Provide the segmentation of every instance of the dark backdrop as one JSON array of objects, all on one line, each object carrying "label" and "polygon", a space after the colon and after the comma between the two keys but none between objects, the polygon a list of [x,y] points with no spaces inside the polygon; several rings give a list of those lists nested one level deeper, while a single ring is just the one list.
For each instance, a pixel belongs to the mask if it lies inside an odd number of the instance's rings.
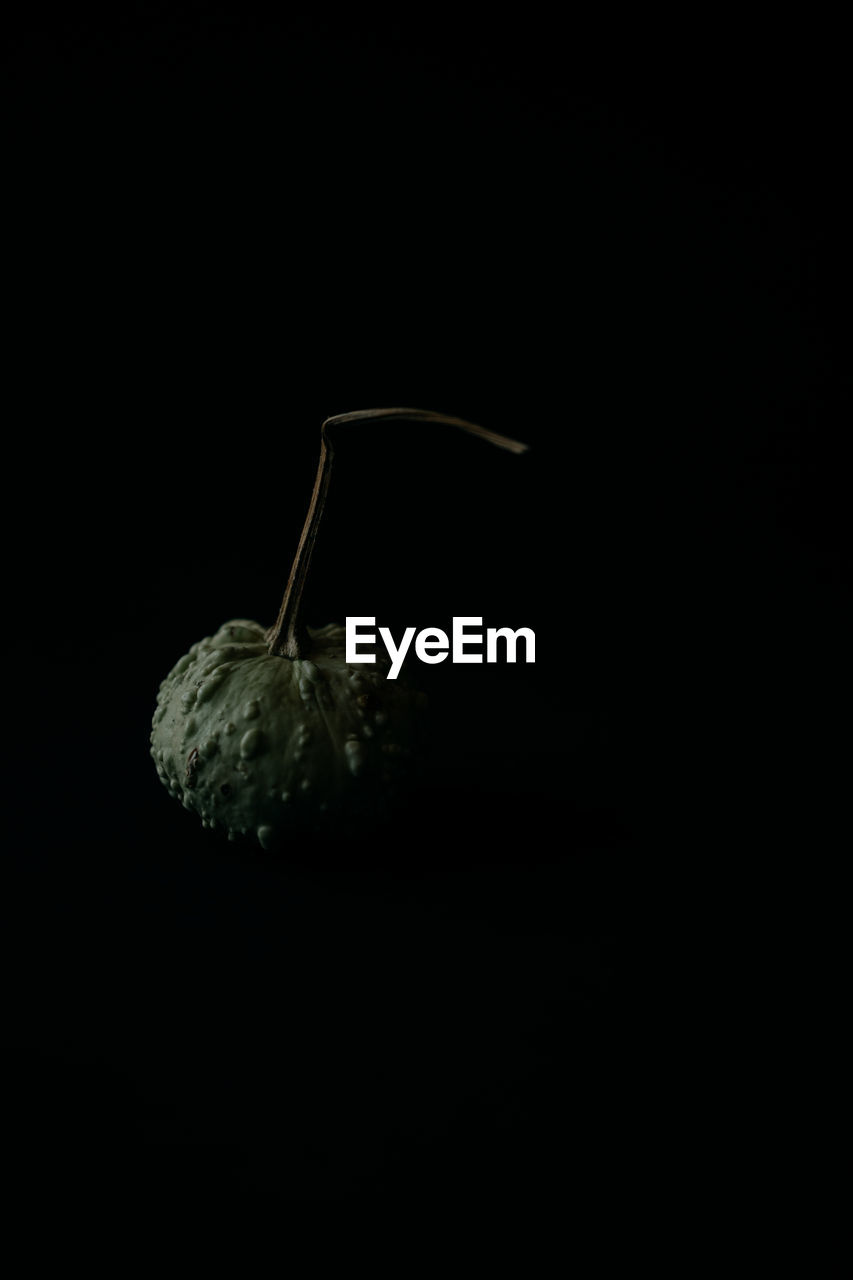
[{"label": "dark backdrop", "polygon": [[[845,290],[841,147],[848,112],[829,32],[677,27],[645,18],[604,31],[580,19],[466,17],[436,9],[397,18],[282,17],[274,5],[74,6],[8,21],[4,69],[6,252],[5,428],[11,705],[8,724],[7,999],[9,1160],[26,1202],[52,1206],[74,1186],[147,1206],[221,1198],[583,1191],[602,1204],[624,1182],[638,1194],[690,1158],[707,1167],[707,1113],[729,1114],[718,1089],[706,1090],[685,1028],[704,1000],[684,992],[685,958],[669,927],[707,925],[708,902],[724,904],[708,947],[721,966],[745,904],[798,874],[808,846],[789,847],[836,786],[826,732],[843,621],[838,307]],[[535,668],[424,668],[441,741],[433,788],[393,829],[342,858],[306,845],[282,861],[219,843],[165,795],[148,757],[148,730],[159,680],[190,644],[232,616],[274,620],[310,493],[324,416],[390,403],[444,409],[530,443],[519,459],[439,428],[352,428],[339,447],[335,485],[310,588],[309,621],[372,613],[390,627],[448,625],[454,613],[537,630]]]}]

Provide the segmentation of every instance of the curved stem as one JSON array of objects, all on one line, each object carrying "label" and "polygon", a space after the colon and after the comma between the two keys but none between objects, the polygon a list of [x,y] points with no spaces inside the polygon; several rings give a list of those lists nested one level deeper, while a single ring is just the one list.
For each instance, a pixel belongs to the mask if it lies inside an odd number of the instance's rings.
[{"label": "curved stem", "polygon": [[266,634],[269,654],[296,660],[309,652],[309,637],[301,618],[302,599],[314,547],[322,518],[329,489],[334,451],[328,436],[329,427],[349,422],[384,419],[397,419],[428,422],[455,426],[496,446],[517,454],[526,452],[527,445],[456,417],[424,410],[409,408],[389,408],[356,411],[332,416],[324,421],[321,427],[321,446],[318,468],[311,500],[276,623]]}]

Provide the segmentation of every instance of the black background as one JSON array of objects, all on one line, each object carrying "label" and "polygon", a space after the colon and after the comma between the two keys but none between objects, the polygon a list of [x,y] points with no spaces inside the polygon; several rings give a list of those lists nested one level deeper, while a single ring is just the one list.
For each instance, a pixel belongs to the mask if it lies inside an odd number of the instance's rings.
[{"label": "black background", "polygon": [[[840,321],[848,276],[842,236],[847,99],[829,31],[633,20],[630,26],[521,14],[478,19],[435,8],[397,16],[284,16],[274,6],[182,4],[48,10],[7,23],[5,78],[7,585],[11,613],[6,1000],[8,1158],[24,1201],[44,1208],[74,1192],[146,1206],[270,1199],[580,1193],[605,1203],[625,1184],[635,1197],[715,1166],[706,1122],[744,1099],[739,1074],[704,1072],[726,1052],[694,1040],[686,1029],[705,1001],[684,980],[683,934],[713,922],[706,951],[721,978],[743,916],[754,933],[809,864],[813,825],[840,787],[830,740],[843,621]],[[535,668],[424,668],[441,737],[440,768],[403,822],[344,856],[306,845],[282,862],[219,843],[165,795],[148,758],[148,730],[159,680],[191,643],[233,616],[273,621],[311,492],[322,418],[348,409],[406,403],[465,416],[532,445],[519,459],[438,427],[349,428],[339,444],[332,498],[310,585],[309,621],[375,613],[381,625],[448,626],[454,613],[537,631]],[[809,914],[786,898],[782,968]]]}]

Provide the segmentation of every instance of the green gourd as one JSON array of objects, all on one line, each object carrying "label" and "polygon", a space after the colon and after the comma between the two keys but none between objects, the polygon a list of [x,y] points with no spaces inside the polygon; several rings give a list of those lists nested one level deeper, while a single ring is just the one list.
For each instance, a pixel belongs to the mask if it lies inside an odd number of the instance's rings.
[{"label": "green gourd", "polygon": [[375,663],[345,662],[345,628],[334,623],[318,629],[305,626],[300,613],[303,593],[329,487],[333,455],[328,429],[358,420],[405,419],[454,425],[499,447],[521,454],[527,446],[457,418],[422,410],[397,408],[360,411],[333,416],[322,423],[320,459],[312,497],[277,621],[268,631],[254,621],[232,620],[190,648],[161,683],[151,733],[151,751],[160,779],[172,795],[200,816],[205,827],[224,830],[230,839],[254,836],[264,849],[281,848],[292,833],[308,830],[331,831],[381,819],[405,785],[426,710],[424,697],[402,680],[387,681],[389,662],[377,653]]}]

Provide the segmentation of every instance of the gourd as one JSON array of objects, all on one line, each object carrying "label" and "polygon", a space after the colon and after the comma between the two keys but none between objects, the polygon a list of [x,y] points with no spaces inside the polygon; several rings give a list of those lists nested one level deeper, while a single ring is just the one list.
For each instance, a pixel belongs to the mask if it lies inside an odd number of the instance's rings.
[{"label": "gourd", "polygon": [[404,419],[455,426],[503,449],[522,454],[528,446],[458,418],[422,410],[396,408],[358,411],[329,417],[322,423],[320,457],[313,493],[277,620],[269,630],[251,620],[231,620],[197,643],[178,661],[160,685],[150,740],[158,776],[171,795],[200,816],[204,827],[225,830],[230,840],[253,836],[265,850],[283,847],[289,835],[306,830],[335,831],[382,819],[402,790],[416,750],[426,709],[424,696],[401,679],[387,681],[388,661],[377,654],[375,663],[345,662],[345,629],[336,623],[315,629],[303,624],[303,594],[329,488],[334,452],[328,431],[343,424],[374,419]]}]

